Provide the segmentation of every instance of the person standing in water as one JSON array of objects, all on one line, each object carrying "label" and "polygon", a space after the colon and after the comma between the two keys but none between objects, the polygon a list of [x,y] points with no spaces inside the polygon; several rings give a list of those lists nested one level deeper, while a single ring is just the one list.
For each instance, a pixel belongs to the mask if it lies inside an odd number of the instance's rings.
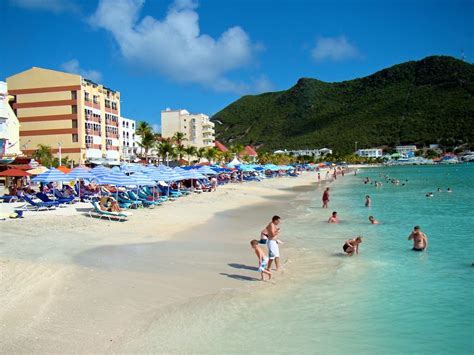
[{"label": "person standing in water", "polygon": [[365,200],[365,207],[370,207],[371,205],[371,199],[369,195],[366,195]]},{"label": "person standing in water", "polygon": [[339,223],[339,220],[337,216],[337,212],[335,211],[334,211],[328,221],[329,224],[335,224]]},{"label": "person standing in water", "polygon": [[358,254],[359,248],[359,244],[362,243],[362,238],[363,237],[359,236],[356,238],[347,240],[343,246],[343,251],[349,256],[355,255],[354,254],[354,253]]},{"label": "person standing in water", "polygon": [[330,189],[331,188],[327,187],[324,192],[322,198],[323,204],[322,208],[328,208],[329,198],[330,197],[329,192]]},{"label": "person standing in water", "polygon": [[267,270],[266,268],[268,264],[268,260],[269,260],[265,255],[263,251],[259,246],[259,242],[255,239],[250,242],[251,246],[254,250],[257,256],[259,265],[258,270],[261,274],[261,280],[264,281],[264,275],[268,275],[270,281],[272,275],[271,271]]},{"label": "person standing in water", "polygon": [[368,219],[369,220],[371,224],[376,225],[374,224],[378,224],[380,223],[376,220],[375,219],[373,216],[369,216]]},{"label": "person standing in water", "polygon": [[272,221],[268,224],[262,232],[262,235],[265,235],[267,238],[267,246],[269,254],[269,259],[267,268],[270,272],[273,261],[275,259],[276,271],[278,271],[280,267],[280,261],[279,244],[282,242],[278,240],[280,229],[278,226],[280,223],[281,218],[276,215],[272,217]]},{"label": "person standing in water", "polygon": [[413,251],[423,251],[427,249],[428,245],[428,239],[426,235],[421,231],[419,226],[415,226],[413,230],[408,238],[408,240],[413,240]]}]

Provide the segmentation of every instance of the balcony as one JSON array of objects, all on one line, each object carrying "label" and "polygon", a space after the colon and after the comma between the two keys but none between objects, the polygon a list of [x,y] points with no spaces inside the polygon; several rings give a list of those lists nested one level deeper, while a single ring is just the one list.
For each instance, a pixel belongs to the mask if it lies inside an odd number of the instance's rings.
[{"label": "balcony", "polygon": [[118,139],[118,134],[110,133],[111,132],[106,132],[106,137],[109,138],[114,139]]},{"label": "balcony", "polygon": [[106,125],[113,126],[113,127],[117,127],[119,126],[118,121],[113,121],[109,119],[106,119],[105,121]]},{"label": "balcony", "polygon": [[119,147],[118,146],[106,145],[106,150],[113,151],[119,151]]}]

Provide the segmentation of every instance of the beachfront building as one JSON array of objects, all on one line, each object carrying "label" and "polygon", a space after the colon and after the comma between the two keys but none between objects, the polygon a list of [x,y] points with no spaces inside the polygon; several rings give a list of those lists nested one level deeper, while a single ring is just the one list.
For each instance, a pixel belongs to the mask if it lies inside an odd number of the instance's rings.
[{"label": "beachfront building", "polygon": [[20,131],[20,140],[24,154],[31,155],[37,148],[38,144],[49,145],[53,153],[58,153],[68,157],[76,163],[87,163],[115,165],[120,163],[121,145],[119,139],[120,93],[79,75],[41,68],[35,67],[7,78],[9,93],[15,96],[13,108],[21,124]]},{"label": "beachfront building", "polygon": [[397,153],[405,157],[413,157],[415,152],[417,151],[417,149],[416,145],[407,145],[403,146],[396,146],[395,149]]},{"label": "beachfront building", "polygon": [[383,155],[383,150],[379,148],[372,148],[368,149],[361,149],[357,150],[356,154],[361,157],[370,158],[381,158]]},{"label": "beachfront building", "polygon": [[291,155],[297,157],[308,156],[316,158],[332,154],[332,150],[327,148],[324,148],[320,149],[311,149],[289,150],[280,150],[274,151],[274,154],[282,154]]},{"label": "beachfront building", "polygon": [[171,110],[169,108],[161,112],[161,122],[162,138],[172,138],[176,132],[180,132],[184,134],[186,140],[182,143],[185,145],[190,145],[198,148],[205,147],[213,147],[215,139],[214,123],[210,121],[209,116],[201,113],[197,114],[192,114],[183,109],[179,110]]},{"label": "beachfront building", "polygon": [[135,160],[136,156],[137,147],[138,147],[137,143],[136,128],[136,121],[123,117],[119,117],[119,139],[121,146],[121,150],[122,154],[121,159],[127,161],[131,161]]},{"label": "beachfront building", "polygon": [[15,157],[22,154],[21,150],[19,130],[20,130],[20,124],[9,102],[14,97],[8,96],[7,82],[0,81],[0,160],[14,160]]}]

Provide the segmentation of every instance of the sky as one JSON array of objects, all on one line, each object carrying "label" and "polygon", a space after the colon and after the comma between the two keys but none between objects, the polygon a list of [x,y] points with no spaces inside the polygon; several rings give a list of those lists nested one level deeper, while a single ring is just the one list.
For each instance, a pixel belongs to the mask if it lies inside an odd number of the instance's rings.
[{"label": "sky", "polygon": [[432,55],[448,55],[461,58],[463,51],[467,61],[474,62],[474,0],[341,0],[225,0],[146,0],[0,0],[0,19],[3,31],[0,59],[0,80],[34,66],[76,73],[121,92],[121,116],[150,122],[159,130],[161,109],[181,109],[213,115],[242,96],[289,89],[302,76],[330,82],[342,81],[365,76],[395,64]]}]

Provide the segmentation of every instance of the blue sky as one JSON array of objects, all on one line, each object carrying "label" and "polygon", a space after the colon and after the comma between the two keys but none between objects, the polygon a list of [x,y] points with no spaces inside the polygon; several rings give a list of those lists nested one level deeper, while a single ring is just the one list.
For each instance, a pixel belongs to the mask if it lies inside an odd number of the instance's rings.
[{"label": "blue sky", "polygon": [[364,76],[394,64],[431,55],[450,55],[460,58],[462,49],[470,63],[474,57],[474,1],[374,0],[370,1],[250,0],[203,0],[199,2],[190,0],[83,0],[0,0],[0,15],[3,31],[3,47],[0,59],[0,80],[33,66],[76,72],[122,92],[122,116],[160,125],[160,110],[167,108],[185,108],[192,112],[202,112],[212,115],[243,95],[290,88],[301,77],[311,77],[326,81],[339,81]]}]

